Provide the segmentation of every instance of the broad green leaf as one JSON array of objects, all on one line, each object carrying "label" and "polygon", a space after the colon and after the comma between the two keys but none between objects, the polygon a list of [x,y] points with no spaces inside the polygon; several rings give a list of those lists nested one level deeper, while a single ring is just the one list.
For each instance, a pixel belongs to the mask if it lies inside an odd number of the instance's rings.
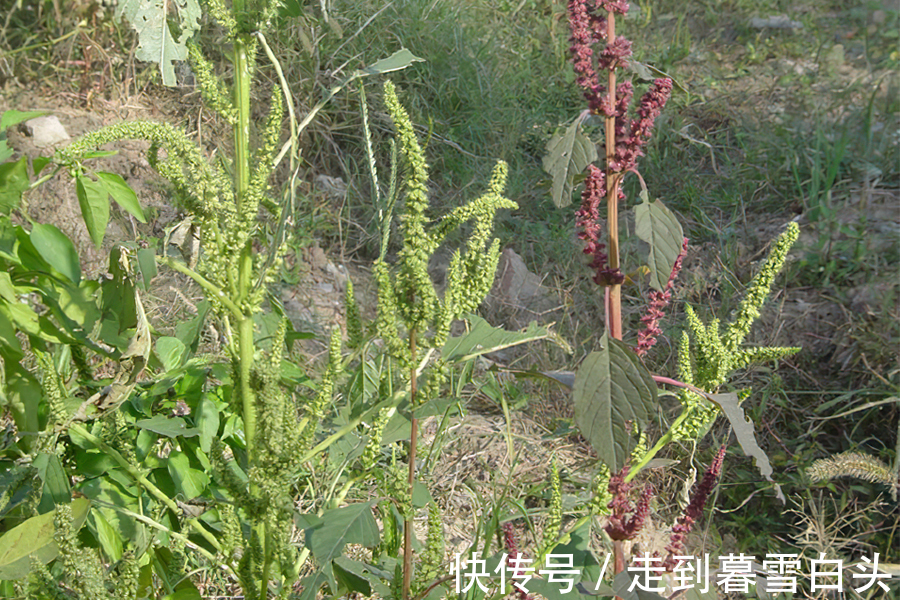
[{"label": "broad green leaf", "polygon": [[18,431],[25,434],[33,434],[24,439],[29,440],[40,430],[38,410],[43,393],[41,385],[31,372],[18,363],[4,361],[5,386],[4,391],[7,405],[11,411]]},{"label": "broad green leaf", "polygon": [[34,465],[38,470],[40,476],[44,483],[44,490],[50,497],[55,505],[61,503],[71,501],[71,490],[69,482],[58,455],[42,452],[37,455],[34,460]]},{"label": "broad green leaf", "polygon": [[746,418],[737,394],[733,393],[713,394],[707,397],[722,409],[724,414],[731,424],[740,445],[745,455],[755,458],[757,468],[766,480],[773,483],[777,498],[784,503],[785,499],[780,487],[771,477],[773,470],[766,454],[757,443],[755,436],[753,422]]},{"label": "broad green leaf", "polygon": [[35,468],[31,465],[15,464],[0,473],[0,490],[4,491],[0,508],[0,520],[14,509],[27,501],[39,498],[43,484]]},{"label": "broad green leaf", "polygon": [[76,179],[76,193],[81,210],[83,219],[94,245],[99,249],[102,244],[109,218],[109,193],[103,184],[95,181],[84,175],[79,175]]},{"label": "broad green leaf", "polygon": [[78,284],[81,279],[80,263],[78,254],[71,240],[57,228],[53,225],[47,224],[35,224],[31,232],[30,239],[32,244],[43,260],[72,282]]},{"label": "broad green leaf", "polygon": [[35,157],[32,162],[32,167],[34,175],[37,176],[41,173],[40,172],[53,160],[49,157]]},{"label": "broad green leaf", "polygon": [[574,121],[563,133],[556,132],[547,145],[547,153],[543,159],[543,168],[552,178],[551,196],[555,206],[561,208],[570,205],[576,175],[580,175],[588,165],[598,158],[594,143],[581,131],[581,118]]},{"label": "broad green leaf", "polygon": [[313,554],[320,565],[328,564],[336,557],[341,555],[343,549],[346,544],[357,544],[369,548],[376,546],[380,539],[378,526],[372,513],[372,502],[356,504],[330,510],[325,512],[320,523],[306,530],[306,544]]},{"label": "broad green leaf", "polygon": [[35,311],[28,305],[21,302],[17,302],[6,306],[8,312],[12,320],[20,330],[30,335],[37,336],[41,336],[39,317]]},{"label": "broad green leaf", "polygon": [[151,248],[147,248],[143,249],[139,249],[137,253],[138,263],[145,290],[149,288],[151,280],[157,275],[157,268],[155,258],[155,250]]},{"label": "broad green leaf", "polygon": [[203,600],[203,598],[199,591],[193,584],[189,584],[189,587],[185,587],[163,597],[162,600]]},{"label": "broad green leaf", "polygon": [[646,242],[650,248],[648,259],[648,265],[650,269],[650,283],[654,289],[661,291],[665,288],[676,260],[682,249],[684,236],[682,228],[675,215],[658,200],[650,203],[645,192],[641,192],[644,202],[635,207],[635,231],[639,238]]},{"label": "broad green leaf", "polygon": [[212,440],[217,437],[220,421],[219,412],[215,403],[209,398],[205,396],[201,399],[197,409],[196,425],[200,433],[200,446],[204,453],[209,453]]},{"label": "broad green leaf", "polygon": [[209,307],[209,301],[203,301],[197,304],[197,315],[188,320],[178,324],[175,330],[175,337],[180,340],[190,353],[196,352]]},{"label": "broad green leaf", "polygon": [[209,482],[208,476],[201,471],[190,467],[189,457],[184,453],[180,451],[172,451],[167,460],[168,471],[176,485],[177,491],[183,494],[185,499],[191,499],[196,498],[202,495]]},{"label": "broad green leaf", "polygon": [[575,423],[601,459],[612,471],[620,471],[629,457],[635,440],[626,428],[626,422],[631,422],[641,428],[645,426],[657,404],[657,388],[650,373],[632,350],[619,340],[611,339],[605,333],[601,340],[601,349],[588,355],[576,372],[574,389]]},{"label": "broad green leaf", "polygon": [[135,422],[135,426],[141,429],[145,429],[166,437],[173,438],[180,436],[185,437],[193,437],[201,434],[201,430],[194,428],[189,428],[183,419],[179,417],[166,417],[163,415],[155,415],[154,417],[147,419],[140,420]]},{"label": "broad green leaf", "polygon": [[101,309],[105,318],[113,317],[118,324],[116,333],[136,327],[138,320],[137,309],[135,298],[134,276],[128,256],[128,250],[119,245],[114,245],[110,251],[108,272],[111,277],[104,279],[101,284]]},{"label": "broad green leaf", "polygon": [[[371,597],[373,588],[381,598],[391,597],[389,584],[393,576],[393,572],[339,555],[334,561],[335,575],[339,582],[352,591],[357,591]],[[364,591],[368,588],[368,592]]]},{"label": "broad green leaf", "polygon": [[355,72],[354,75],[377,75],[404,69],[415,62],[425,62],[425,60],[414,55],[407,48],[402,48],[394,53],[389,57],[379,60],[372,64],[365,67],[359,71]]},{"label": "broad green leaf", "polygon": [[[156,63],[160,68],[163,84],[167,86],[176,86],[176,80],[173,61],[184,61],[187,56],[186,41],[198,30],[201,11],[198,0],[171,0],[167,2],[149,2],[145,0],[119,0],[116,9],[116,18],[124,17],[136,31],[138,36],[138,47],[134,56],[139,60]],[[177,40],[169,24],[169,19],[175,19],[179,26],[180,34]]]},{"label": "broad green leaf", "polygon": [[121,559],[123,552],[123,540],[116,530],[102,514],[102,512],[96,510],[91,513],[96,531],[98,540],[106,556],[113,561],[117,561]]},{"label": "broad green leaf", "polygon": [[16,330],[14,326],[10,315],[5,306],[0,301],[0,354],[6,360],[17,362],[24,356],[20,342],[16,335]]},{"label": "broad green leaf", "polygon": [[84,282],[80,287],[67,286],[59,290],[58,304],[60,309],[65,316],[73,322],[65,325],[73,325],[79,329],[88,333],[92,331],[94,325],[100,316],[100,312],[95,303],[96,287],[95,282]]},{"label": "broad green leaf", "polygon": [[482,318],[471,314],[463,316],[472,324],[470,331],[462,336],[449,338],[442,349],[442,357],[449,362],[463,362],[479,356],[529,342],[544,339],[549,339],[566,347],[564,343],[549,329],[532,322],[525,331],[513,332],[491,326]]},{"label": "broad green leaf", "polygon": [[178,368],[181,366],[186,354],[187,349],[182,341],[173,337],[164,336],[156,339],[155,350],[157,356],[167,372]]},{"label": "broad green leaf", "polygon": [[8,215],[19,207],[23,192],[28,189],[30,183],[27,171],[27,158],[23,157],[17,161],[0,164],[0,215]]},{"label": "broad green leaf", "polygon": [[[46,564],[55,558],[59,550],[53,539],[55,510],[29,519],[0,536],[0,580],[11,580],[23,578],[30,572],[32,558]],[[90,501],[84,498],[77,498],[71,504],[74,531],[79,530],[83,524],[90,506]]]},{"label": "broad green leaf", "polygon": [[11,126],[48,114],[46,111],[26,111],[8,110],[3,112],[0,118],[0,132],[4,131]]},{"label": "broad green leaf", "polygon": [[102,172],[96,172],[99,182],[103,184],[111,197],[122,208],[137,219],[140,223],[146,223],[146,219],[139,201],[135,193],[120,175],[114,173]]}]

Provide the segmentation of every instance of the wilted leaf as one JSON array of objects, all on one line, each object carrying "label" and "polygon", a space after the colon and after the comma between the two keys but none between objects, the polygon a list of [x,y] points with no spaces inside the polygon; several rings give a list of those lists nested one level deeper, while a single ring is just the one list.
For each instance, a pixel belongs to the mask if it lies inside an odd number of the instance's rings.
[{"label": "wilted leaf", "polygon": [[[163,85],[174,86],[176,82],[173,61],[185,60],[187,53],[185,42],[198,30],[201,11],[198,0],[170,0],[166,2],[159,2],[143,0],[119,0],[116,9],[116,18],[124,17],[138,33],[138,47],[134,56],[139,60],[157,63],[160,69]],[[177,16],[181,35],[176,40],[167,20],[173,16]]]},{"label": "wilted leaf", "polygon": [[[0,538],[0,580],[20,579],[30,572],[32,558],[46,564],[55,558],[59,550],[53,539],[55,510],[31,518],[3,534]],[[80,529],[88,513],[90,501],[84,498],[78,498],[71,503],[73,522],[72,526],[75,531]]]},{"label": "wilted leaf", "polygon": [[634,445],[633,437],[626,429],[626,423],[631,422],[641,427],[645,426],[657,404],[657,388],[650,373],[632,350],[619,340],[609,339],[605,333],[601,341],[601,350],[590,353],[576,372],[574,389],[575,423],[601,459],[613,471],[618,471],[623,467]]},{"label": "wilted leaf", "polygon": [[566,130],[564,134],[556,132],[551,139],[547,146],[547,153],[543,159],[543,168],[552,178],[551,196],[554,203],[557,207],[564,207],[570,204],[575,177],[583,172],[585,168],[598,157],[594,143],[581,131],[581,119],[577,119]]},{"label": "wilted leaf", "polygon": [[740,445],[745,455],[753,457],[760,474],[768,481],[773,483],[777,497],[782,503],[786,501],[780,487],[771,477],[773,470],[767,456],[758,444],[755,438],[753,423],[745,417],[744,412],[740,405],[740,401],[736,393],[726,393],[722,394],[712,394],[707,397],[720,407],[731,424]]},{"label": "wilted leaf", "polygon": [[648,264],[650,268],[650,283],[654,289],[661,291],[665,288],[676,260],[682,249],[684,236],[682,228],[675,215],[658,200],[650,203],[646,193],[642,191],[641,196],[644,202],[635,207],[635,231],[639,238],[649,244],[650,248],[648,259]]}]

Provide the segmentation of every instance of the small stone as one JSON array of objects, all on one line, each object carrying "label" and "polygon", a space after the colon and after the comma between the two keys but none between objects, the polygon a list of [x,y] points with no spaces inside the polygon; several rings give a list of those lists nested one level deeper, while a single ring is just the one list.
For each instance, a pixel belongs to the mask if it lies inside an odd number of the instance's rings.
[{"label": "small stone", "polygon": [[308,258],[310,266],[315,269],[324,270],[329,262],[323,250],[317,246],[312,246],[308,251]]},{"label": "small stone", "polygon": [[803,24],[797,21],[792,20],[786,16],[782,15],[777,15],[766,18],[755,17],[750,20],[750,27],[756,29],[777,29],[796,30],[803,29]]},{"label": "small stone", "polygon": [[20,126],[20,131],[26,135],[33,138],[32,142],[35,147],[40,148],[47,148],[70,139],[69,135],[57,117],[52,115],[35,118],[24,122]]}]

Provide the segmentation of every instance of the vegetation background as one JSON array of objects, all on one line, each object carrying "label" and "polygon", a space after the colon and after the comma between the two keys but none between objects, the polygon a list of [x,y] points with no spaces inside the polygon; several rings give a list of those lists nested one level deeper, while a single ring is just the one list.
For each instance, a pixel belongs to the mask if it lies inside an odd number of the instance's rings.
[{"label": "vegetation background", "polygon": [[[897,3],[814,0],[650,0],[635,3],[621,29],[634,43],[637,59],[675,78],[676,90],[657,127],[641,171],[652,193],[677,213],[691,242],[672,308],[687,302],[709,314],[727,315],[735,306],[769,242],[788,220],[798,220],[803,232],[751,342],[805,349],[773,370],[757,371],[738,384],[755,391],[744,407],[792,504],[783,508],[759,479],[749,458],[730,456],[705,534],[715,552],[763,553],[791,548],[825,549],[853,558],[879,551],[887,562],[900,563],[900,507],[877,484],[848,479],[810,485],[803,472],[815,460],[853,449],[898,465],[895,449],[900,403],[883,401],[900,395],[900,34]],[[445,208],[458,205],[471,184],[486,181],[494,158],[510,163],[509,195],[521,208],[499,216],[499,236],[540,279],[551,303],[538,314],[576,348],[571,357],[546,347],[504,359],[515,366],[560,369],[577,364],[602,333],[601,301],[574,236],[574,207],[555,209],[540,162],[551,134],[577,116],[583,104],[570,67],[564,2],[560,0],[424,0],[303,2],[286,0],[280,29],[267,34],[291,84],[299,115],[307,112],[347,73],[404,47],[426,60],[393,76],[427,147],[437,202]],[[0,110],[51,110],[74,135],[108,122],[138,116],[168,120],[196,133],[209,151],[231,145],[222,127],[202,112],[189,70],[179,71],[179,88],[161,88],[155,68],[135,61],[131,29],[110,19],[109,2],[1,0]],[[304,135],[303,201],[296,215],[281,284],[292,315],[314,332],[343,319],[337,300],[348,271],[372,306],[367,271],[378,252],[377,214],[370,197],[358,95],[350,89],[333,97]],[[568,395],[556,389],[493,379],[474,392],[470,417],[486,429],[496,428],[501,396],[521,415],[516,434],[536,442],[534,456],[521,456],[523,462],[543,460],[550,448],[564,458],[565,483],[574,495],[583,483],[577,475],[588,448],[572,433]],[[77,241],[88,271],[106,263],[65,207],[65,191],[52,190],[29,200],[34,220],[55,223]],[[175,215],[136,147],[122,151],[140,196],[155,216],[141,234],[160,237]],[[191,313],[191,288],[173,275],[156,281],[151,317],[158,329],[172,328]],[[679,483],[695,464],[708,464],[715,448],[685,449],[671,475],[658,475],[658,514],[675,512]],[[654,350],[660,363],[674,357],[679,332],[669,329]],[[523,503],[545,498],[546,487],[528,479],[528,468],[521,469]],[[513,322],[522,317],[498,301],[485,307],[489,320]],[[386,114],[371,115],[376,138],[388,135]],[[135,225],[122,214],[113,224],[126,239]],[[466,475],[503,461],[488,455],[484,464],[465,464]],[[636,300],[646,292],[637,276],[625,293]],[[477,429],[471,422],[455,434],[464,445]],[[11,144],[29,148],[26,134],[11,132]],[[219,40],[208,37],[201,44],[214,49]],[[367,94],[378,97],[374,80]],[[640,315],[630,314],[633,331]]]}]

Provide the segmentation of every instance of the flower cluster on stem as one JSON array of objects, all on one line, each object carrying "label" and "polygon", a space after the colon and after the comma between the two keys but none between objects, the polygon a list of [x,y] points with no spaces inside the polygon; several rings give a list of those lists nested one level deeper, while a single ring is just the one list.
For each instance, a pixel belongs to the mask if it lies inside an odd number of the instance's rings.
[{"label": "flower cluster on stem", "polygon": [[666,549],[668,554],[663,564],[665,570],[670,571],[674,569],[676,563],[675,558],[683,549],[686,536],[691,530],[694,524],[702,515],[704,508],[721,472],[727,446],[723,444],[693,494],[690,501],[683,514],[674,526]]},{"label": "flower cluster on stem", "polygon": [[625,481],[631,467],[626,465],[623,469],[611,476],[609,483],[609,492],[612,498],[608,506],[611,513],[605,526],[605,530],[612,540],[617,541],[632,539],[640,532],[649,514],[650,508],[649,504],[653,494],[652,486],[647,485],[643,490],[636,505],[628,496],[634,485]]},{"label": "flower cluster on stem", "polygon": [[[576,79],[588,104],[591,113],[607,119],[606,173],[591,164],[582,199],[582,207],[577,214],[579,235],[585,242],[585,253],[591,256],[591,268],[595,271],[594,281],[600,285],[619,286],[625,281],[618,264],[618,241],[613,235],[618,229],[616,204],[624,198],[620,186],[622,176],[634,167],[652,133],[653,124],[671,95],[672,81],[667,78],[656,79],[642,97],[633,118],[627,116],[634,92],[631,81],[616,83],[617,71],[627,67],[632,53],[632,42],[615,34],[615,14],[625,15],[630,5],[623,0],[568,0],[571,48]],[[599,203],[605,196],[608,200],[610,243],[609,255],[599,239]],[[605,83],[601,82],[601,73],[607,74]]]},{"label": "flower cluster on stem", "polygon": [[675,280],[680,272],[688,246],[688,239],[684,237],[681,251],[676,259],[664,290],[652,290],[649,295],[650,299],[646,314],[640,319],[644,327],[638,334],[638,339],[635,351],[639,357],[643,357],[649,349],[656,344],[657,338],[661,332],[659,321],[664,315],[664,310],[670,303]]}]

